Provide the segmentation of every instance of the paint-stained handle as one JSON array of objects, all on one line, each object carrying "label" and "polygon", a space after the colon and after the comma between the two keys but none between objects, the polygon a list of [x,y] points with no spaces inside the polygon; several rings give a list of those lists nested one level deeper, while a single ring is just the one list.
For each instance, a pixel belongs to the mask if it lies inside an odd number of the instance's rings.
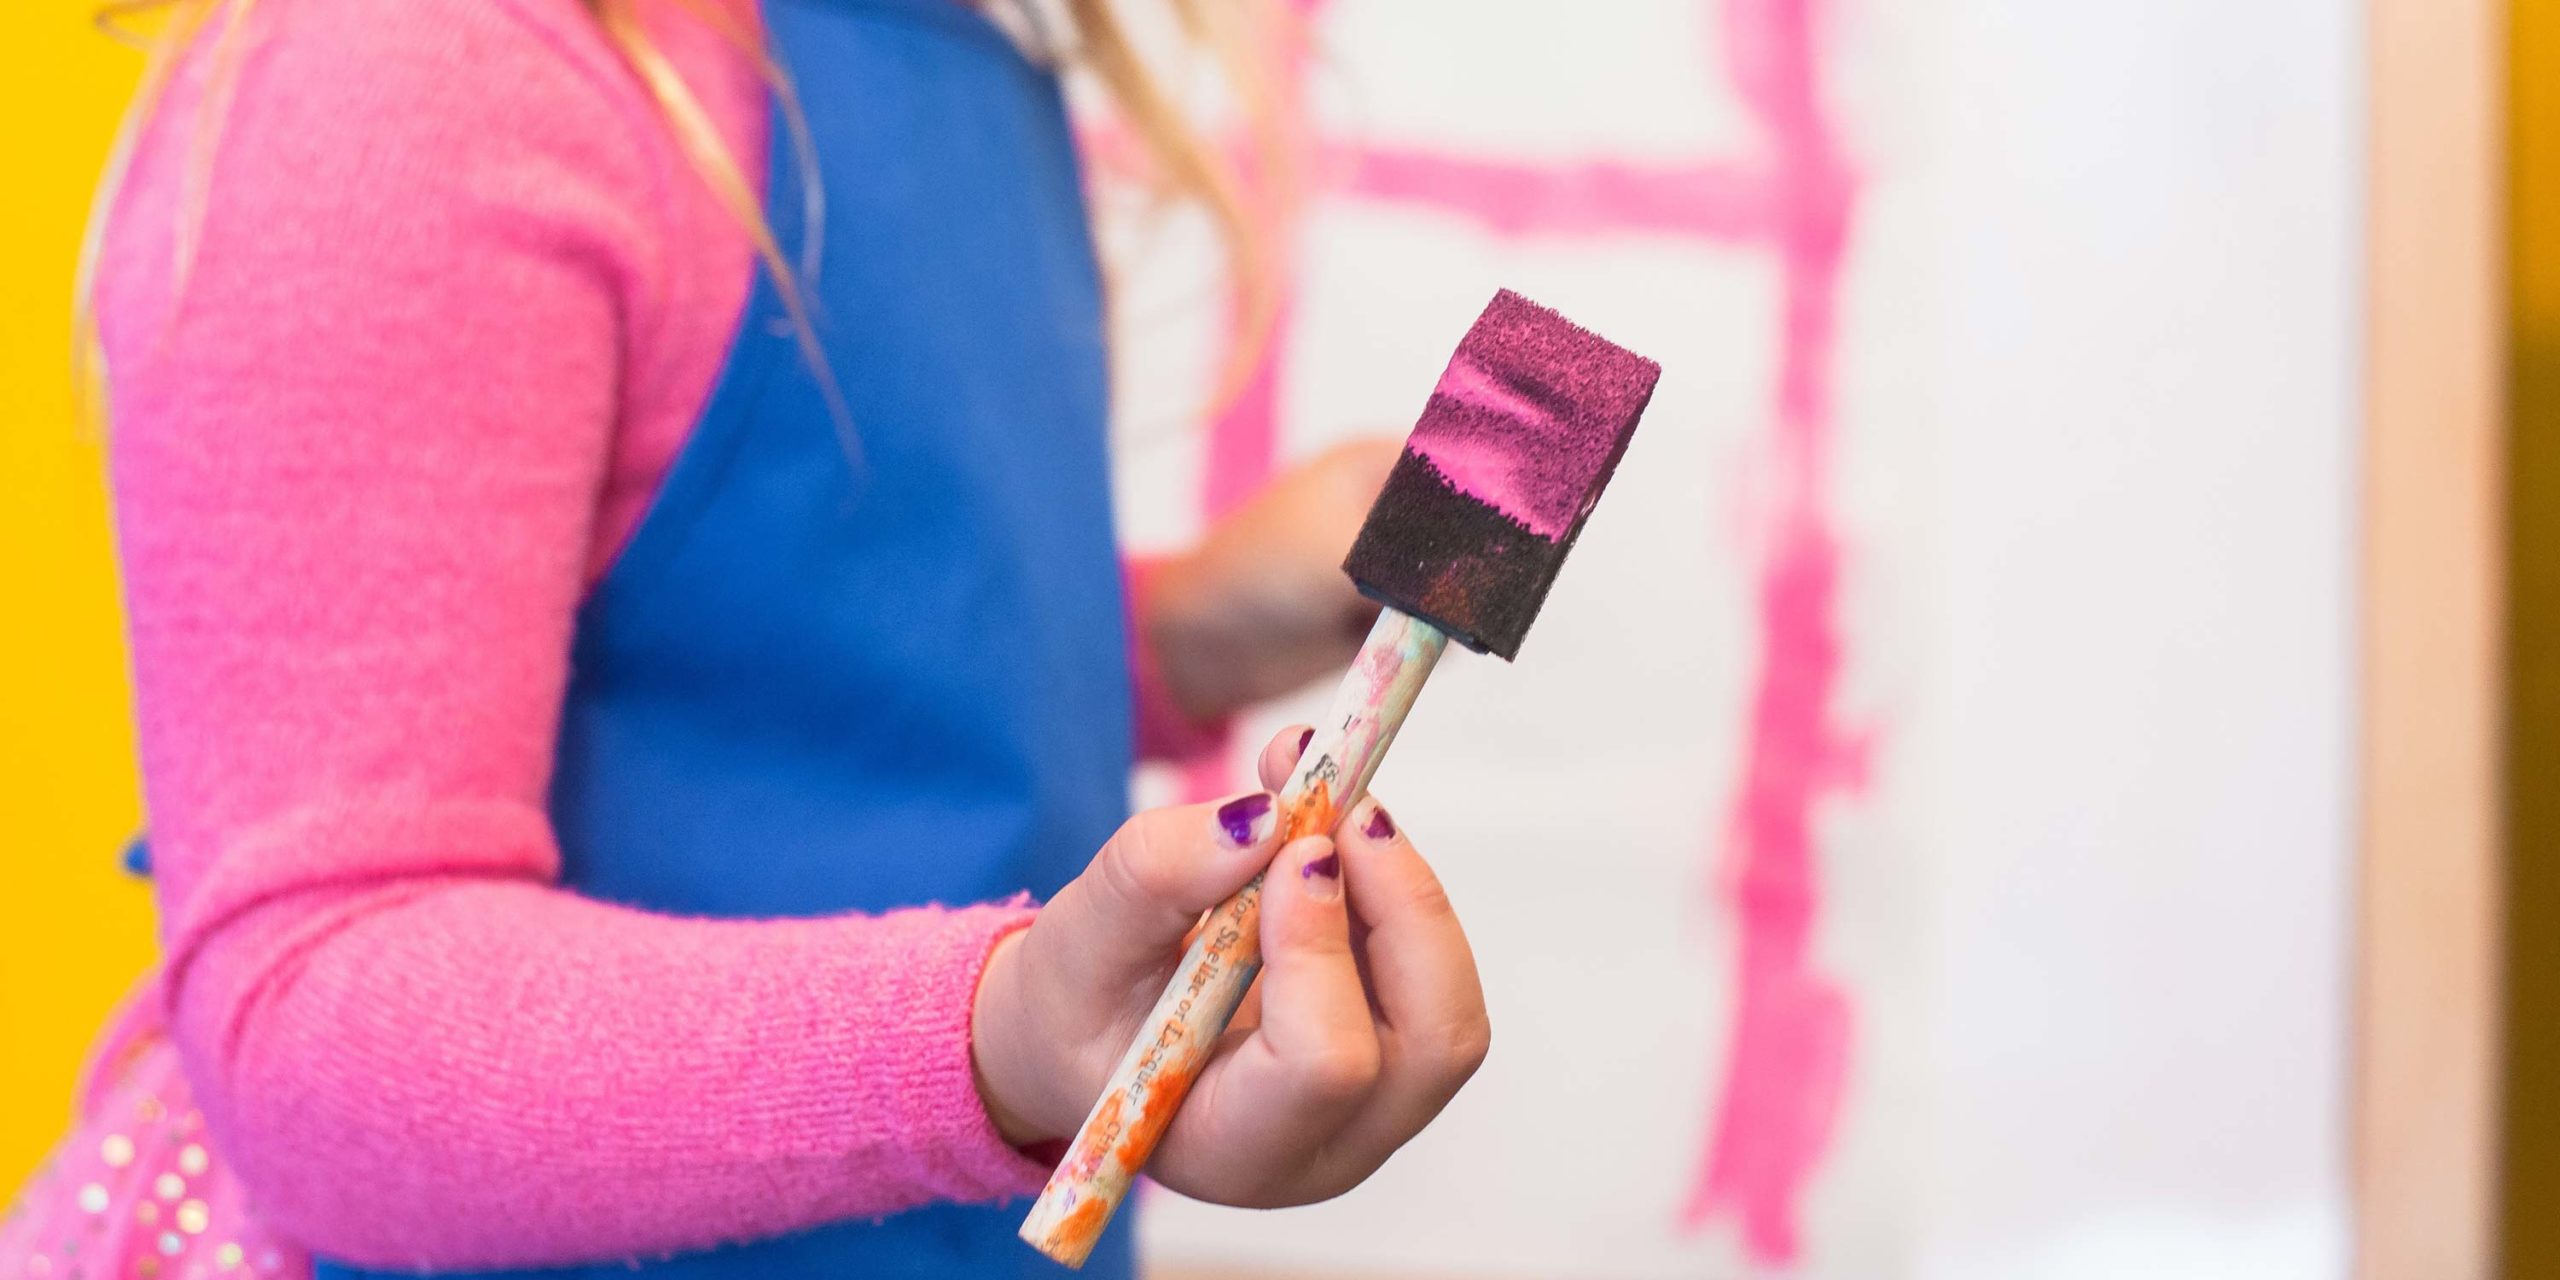
[{"label": "paint-stained handle", "polygon": [[[1170,1122],[1261,967],[1259,908],[1264,881],[1260,876],[1215,910],[1197,932],[1178,970],[1024,1222],[1020,1236],[1047,1256],[1074,1268],[1082,1265]],[[1279,801],[1282,840],[1330,832],[1364,792],[1448,640],[1439,629],[1392,608],[1382,612]]]}]

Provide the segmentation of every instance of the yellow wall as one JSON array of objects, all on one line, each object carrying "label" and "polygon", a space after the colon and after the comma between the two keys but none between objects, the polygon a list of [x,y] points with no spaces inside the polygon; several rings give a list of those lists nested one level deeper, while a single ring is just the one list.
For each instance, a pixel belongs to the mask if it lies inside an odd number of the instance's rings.
[{"label": "yellow wall", "polygon": [[2510,127],[2513,302],[2520,324],[2541,339],[2560,335],[2560,5],[2544,0],[2519,0],[2510,8]]},{"label": "yellow wall", "polygon": [[116,869],[114,854],[139,820],[123,655],[98,449],[76,426],[68,373],[68,304],[86,198],[140,59],[89,28],[87,0],[9,0],[0,6],[0,158],[0,1200],[5,1200],[65,1124],[72,1080],[87,1041],[114,998],[149,961],[150,919],[146,892]]},{"label": "yellow wall", "polygon": [[2514,350],[2511,386],[2511,690],[2507,1145],[2505,1187],[2506,1274],[2516,1280],[2560,1276],[2560,1127],[2560,975],[2552,940],[2560,934],[2560,2],[2516,0],[2510,6],[2509,104],[2511,291]]}]

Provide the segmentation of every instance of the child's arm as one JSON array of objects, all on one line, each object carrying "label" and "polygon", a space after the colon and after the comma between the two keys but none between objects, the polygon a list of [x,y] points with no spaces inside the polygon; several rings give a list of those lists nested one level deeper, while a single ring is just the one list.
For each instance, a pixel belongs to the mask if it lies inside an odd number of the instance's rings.
[{"label": "child's arm", "polygon": [[[608,906],[563,891],[543,802],[569,642],[620,422],[681,379],[655,361],[683,236],[687,165],[575,0],[269,0],[258,8],[181,308],[170,306],[196,89],[184,86],[146,142],[104,255],[103,316],[115,415],[111,439],[140,733],[175,1036],[218,1142],[278,1231],[344,1261],[464,1270],[648,1255],[770,1235],[919,1204],[1028,1192],[1046,1172],[1008,1147],[1071,1132],[1191,923],[1279,853],[1266,808],[1247,839],[1209,805],[1141,814],[1047,909],[995,906],[784,922],[682,920]],[[1223,1050],[1161,1148],[1158,1170],[1186,1191],[1258,1205],[1320,1199],[1361,1179],[1439,1109],[1483,1052],[1483,1003],[1455,916],[1411,844],[1371,814],[1341,838],[1298,841],[1282,874],[1299,892],[1265,915],[1264,1017]]]},{"label": "child's arm", "polygon": [[1126,563],[1124,577],[1134,701],[1136,747],[1141,759],[1180,763],[1206,758],[1226,743],[1232,719],[1230,710],[1187,708],[1167,680],[1161,645],[1151,632],[1168,557],[1131,556]]},{"label": "child's arm", "polygon": [[1400,449],[1395,439],[1367,439],[1336,446],[1292,469],[1210,529],[1198,545],[1177,556],[1131,559],[1128,574],[1132,667],[1136,678],[1138,743],[1143,755],[1168,761],[1192,758],[1218,747],[1231,714],[1338,670],[1353,658],[1379,610],[1356,591],[1340,565]]},{"label": "child's arm", "polygon": [[201,82],[182,85],[143,147],[106,255],[103,304],[113,392],[111,441],[141,735],[177,1036],[219,1140],[279,1229],[337,1257],[410,1266],[515,1265],[701,1246],[941,1199],[982,1199],[1035,1186],[1042,1172],[998,1139],[975,1092],[968,1034],[972,994],[989,947],[1030,915],[1010,906],[777,924],[688,922],[602,906],[561,891],[542,804],[571,628],[619,406],[652,394],[649,353],[689,170],[574,0],[406,0],[392,5],[279,0],[259,6],[209,188],[181,312],[169,307]]}]

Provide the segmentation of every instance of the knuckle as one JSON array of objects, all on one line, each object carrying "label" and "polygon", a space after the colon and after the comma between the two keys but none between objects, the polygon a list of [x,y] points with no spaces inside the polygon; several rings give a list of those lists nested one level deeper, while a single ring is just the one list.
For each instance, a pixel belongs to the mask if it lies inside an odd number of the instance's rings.
[{"label": "knuckle", "polygon": [[1408,914],[1431,919],[1452,918],[1456,915],[1454,904],[1436,875],[1426,870],[1416,878],[1404,896],[1403,907]]},{"label": "knuckle", "polygon": [[1434,1081],[1454,1086],[1471,1078],[1482,1066],[1490,1051],[1491,1035],[1489,1021],[1478,1011],[1454,1019],[1438,1030],[1409,1042],[1407,1061],[1418,1076]]},{"label": "knuckle", "polygon": [[1491,1046],[1491,1029],[1489,1019],[1480,1012],[1463,1021],[1447,1040],[1448,1066],[1461,1079],[1470,1077],[1486,1062]]},{"label": "knuckle", "polygon": [[1163,846],[1165,842],[1148,812],[1127,820],[1106,845],[1097,866],[1114,896],[1133,906],[1155,903],[1169,896],[1170,877]]}]

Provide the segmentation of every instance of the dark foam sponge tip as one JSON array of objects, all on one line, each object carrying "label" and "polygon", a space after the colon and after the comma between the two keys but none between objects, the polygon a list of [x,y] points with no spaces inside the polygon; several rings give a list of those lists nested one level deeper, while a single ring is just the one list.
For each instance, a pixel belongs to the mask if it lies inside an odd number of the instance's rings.
[{"label": "dark foam sponge tip", "polygon": [[1364,594],[1434,624],[1469,648],[1513,659],[1576,537],[1623,455],[1660,375],[1658,364],[1607,341],[1509,290],[1500,291],[1461,340],[1344,565]]}]

